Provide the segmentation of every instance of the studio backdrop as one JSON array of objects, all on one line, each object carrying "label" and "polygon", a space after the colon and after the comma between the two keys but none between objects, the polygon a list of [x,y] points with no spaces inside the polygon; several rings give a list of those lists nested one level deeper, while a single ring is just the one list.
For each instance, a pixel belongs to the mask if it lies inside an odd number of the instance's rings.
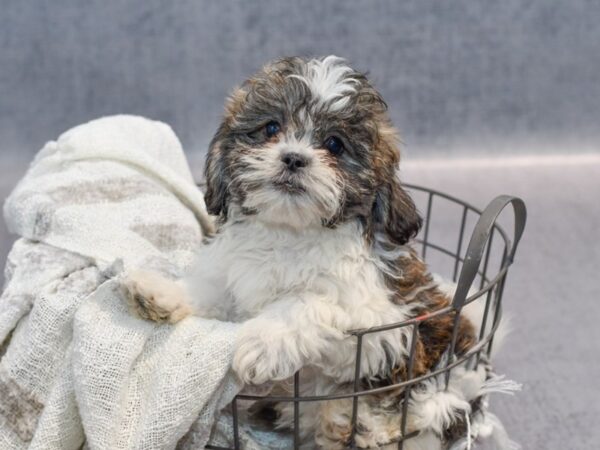
[{"label": "studio backdrop", "polygon": [[444,3],[436,0],[378,1],[209,1],[187,0],[175,2],[149,1],[59,0],[52,2],[3,0],[0,9],[0,158],[29,160],[45,141],[74,125],[105,114],[137,113],[171,123],[194,162],[199,164],[218,122],[226,93],[270,59],[284,55],[338,55],[346,58],[360,70],[367,71],[388,102],[394,122],[402,132],[407,157],[483,153],[581,152],[598,149],[600,106],[600,60],[598,56],[600,3],[583,0],[507,0],[500,2],[461,0]]}]

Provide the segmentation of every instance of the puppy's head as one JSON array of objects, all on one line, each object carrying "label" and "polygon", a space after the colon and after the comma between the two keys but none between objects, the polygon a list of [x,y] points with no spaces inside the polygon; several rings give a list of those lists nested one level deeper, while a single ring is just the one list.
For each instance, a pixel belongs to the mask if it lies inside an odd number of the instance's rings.
[{"label": "puppy's head", "polygon": [[399,154],[396,134],[387,115],[385,102],[364,76],[346,65],[342,59],[330,56],[322,59],[285,58],[269,64],[234,92],[228,102],[224,119],[211,143],[205,170],[207,183],[206,201],[209,211],[227,221],[229,213],[253,215],[266,223],[297,228],[331,226],[350,220],[362,220],[366,230],[385,233],[391,242],[403,244],[418,231],[420,220],[412,201],[402,188],[396,176]]}]

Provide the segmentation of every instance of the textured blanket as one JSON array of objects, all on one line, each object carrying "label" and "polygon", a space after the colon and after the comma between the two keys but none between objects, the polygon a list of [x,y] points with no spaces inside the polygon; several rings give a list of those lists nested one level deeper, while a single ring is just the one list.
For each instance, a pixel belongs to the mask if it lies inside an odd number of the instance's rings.
[{"label": "textured blanket", "polygon": [[78,449],[84,444],[93,449],[173,449],[191,427],[195,436],[184,439],[200,449],[206,442],[216,414],[240,388],[228,372],[236,329],[235,325],[192,317],[174,327],[142,321],[129,315],[119,287],[118,274],[124,269],[143,267],[159,271],[168,276],[178,276],[188,265],[204,234],[212,230],[212,223],[205,211],[203,196],[195,186],[178,139],[167,125],[138,117],[120,116],[104,118],[76,127],[42,148],[26,175],[5,203],[4,214],[11,231],[20,236],[8,259],[5,286],[0,302],[0,449]]}]

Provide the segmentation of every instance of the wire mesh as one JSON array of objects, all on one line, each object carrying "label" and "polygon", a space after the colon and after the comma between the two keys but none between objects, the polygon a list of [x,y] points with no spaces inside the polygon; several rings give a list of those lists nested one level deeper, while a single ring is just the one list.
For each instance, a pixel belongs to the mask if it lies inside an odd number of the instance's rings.
[{"label": "wire mesh", "polygon": [[[483,211],[457,198],[435,190],[413,185],[404,185],[415,195],[425,195],[424,201],[416,203],[425,206],[424,222],[421,232],[416,239],[415,248],[420,248],[420,255],[435,273],[438,268],[428,260],[436,253],[451,259],[450,278],[457,283],[455,293],[450,305],[425,315],[400,322],[364,329],[347,331],[348,337],[356,340],[355,372],[352,392],[329,395],[300,396],[300,374],[296,372],[293,382],[293,396],[266,396],[239,394],[232,403],[233,435],[230,440],[234,447],[221,447],[209,444],[205,448],[216,450],[240,450],[239,401],[293,402],[293,446],[295,450],[300,448],[299,409],[302,402],[320,402],[352,398],[350,449],[359,449],[355,441],[359,412],[359,397],[403,389],[400,438],[387,444],[397,443],[398,449],[402,450],[406,441],[415,437],[419,431],[407,432],[407,413],[411,391],[414,386],[432,377],[444,376],[446,390],[452,369],[465,362],[475,371],[483,358],[490,359],[494,336],[502,315],[501,303],[507,272],[513,261],[517,246],[524,229],[526,218],[526,207],[521,199],[509,196],[497,196]],[[405,380],[394,384],[361,390],[360,370],[363,353],[363,338],[368,335],[405,327],[410,327],[411,340]],[[444,366],[417,377],[413,376],[417,337],[420,325],[427,321],[444,315],[453,315],[453,330],[447,360]],[[454,355],[461,309],[479,299],[485,303],[478,340],[469,350],[458,357]],[[441,222],[444,233],[455,232],[456,242],[454,246],[440,244],[434,239],[433,220],[436,209],[445,215],[444,205],[458,207],[460,212],[458,230],[449,230],[446,221]],[[514,214],[512,239],[498,223],[498,217],[508,204],[512,206]],[[469,231],[468,216],[477,220]],[[497,258],[497,267],[489,274],[494,257]],[[464,241],[466,234],[470,236],[469,243],[465,251]]]}]

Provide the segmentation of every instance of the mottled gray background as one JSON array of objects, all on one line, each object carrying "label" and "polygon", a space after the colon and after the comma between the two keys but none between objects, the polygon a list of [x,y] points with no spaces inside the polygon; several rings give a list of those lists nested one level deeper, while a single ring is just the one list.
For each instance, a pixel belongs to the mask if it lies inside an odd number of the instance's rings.
[{"label": "mottled gray background", "polygon": [[390,105],[394,121],[402,130],[409,154],[428,155],[433,152],[490,151],[523,151],[522,141],[552,145],[542,151],[572,151],[562,144],[578,142],[588,149],[598,142],[600,103],[600,26],[600,2],[585,0],[504,0],[500,2],[463,0],[355,1],[167,1],[151,0],[132,2],[107,0],[35,2],[3,0],[0,11],[0,151],[32,155],[44,141],[73,125],[98,116],[120,112],[137,113],[170,122],[189,151],[202,152],[216,126],[225,94],[269,59],[283,55],[316,55],[335,54],[346,57],[358,68],[369,72]]},{"label": "mottled gray background", "polygon": [[[600,249],[597,243],[600,224],[600,126],[600,2],[588,0],[407,1],[197,1],[43,1],[2,0],[0,7],[0,197],[5,197],[41,144],[74,125],[105,114],[124,113],[142,114],[169,122],[180,137],[195,168],[200,167],[206,146],[217,125],[226,93],[266,61],[277,56],[335,54],[348,58],[355,67],[368,72],[385,97],[405,143],[404,180],[429,185],[458,195],[480,206],[502,191],[517,194],[526,199],[531,216],[517,261],[507,285],[506,309],[514,314],[514,337],[498,360],[499,369],[524,383],[524,392],[514,399],[495,399],[495,407],[512,436],[527,449],[593,449],[600,443],[599,341],[600,289],[596,272],[600,264]],[[12,240],[0,224],[0,260],[4,258]]]}]

